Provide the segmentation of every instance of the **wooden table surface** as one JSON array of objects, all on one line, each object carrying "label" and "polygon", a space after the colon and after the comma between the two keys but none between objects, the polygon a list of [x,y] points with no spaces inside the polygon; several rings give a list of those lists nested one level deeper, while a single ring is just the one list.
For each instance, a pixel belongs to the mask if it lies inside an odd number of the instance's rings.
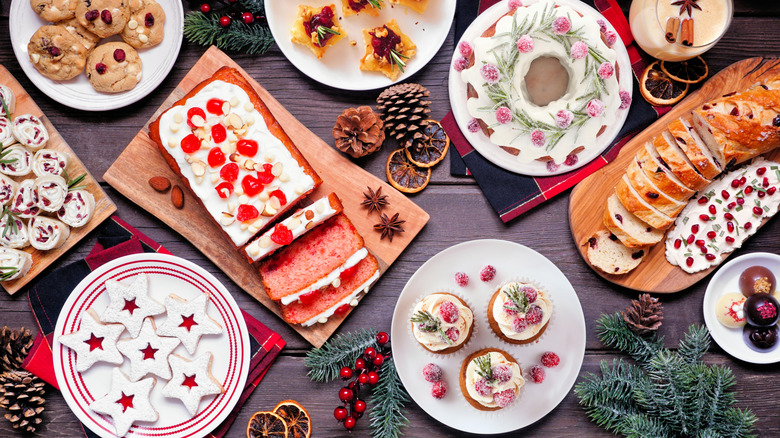
[{"label": "wooden table surface", "polygon": [[[429,223],[338,330],[337,334],[372,326],[389,332],[395,300],[414,270],[436,253],[457,243],[482,238],[499,238],[527,245],[550,259],[565,273],[579,295],[587,325],[587,348],[581,373],[597,371],[600,360],[625,357],[603,346],[594,335],[594,323],[601,313],[622,310],[637,293],[614,286],[592,272],[579,256],[571,237],[567,218],[568,191],[505,226],[491,209],[477,185],[469,178],[450,177],[448,160],[434,170],[431,185],[412,199],[432,216]],[[118,206],[118,215],[172,252],[207,269],[224,283],[242,308],[284,337],[288,344],[240,413],[228,436],[243,436],[248,419],[255,411],[271,409],[278,401],[288,398],[299,400],[312,414],[316,437],[347,435],[331,415],[338,402],[339,383],[317,384],[309,382],[302,359],[310,347],[307,342],[235,284],[182,237],[104,184],[104,188]],[[98,113],[77,111],[55,102],[36,89],[22,71],[10,47],[8,26],[10,0],[0,0],[0,63],[15,75],[96,178],[100,177],[205,50],[185,41],[172,72],[154,92],[139,102],[122,109]],[[314,82],[291,66],[277,49],[261,56],[234,55],[234,59],[278,99],[298,120],[331,145],[331,131],[337,116],[344,108],[373,104],[379,91],[356,93],[331,89]],[[742,58],[756,56],[780,56],[780,4],[767,0],[735,0],[735,17],[726,36],[705,56],[712,74]],[[734,360],[714,344],[704,361],[730,366],[738,378],[738,407],[750,408],[758,415],[757,431],[760,436],[780,436],[780,393],[776,389],[780,368],[776,365],[758,366]],[[572,392],[547,417],[520,432],[525,436],[553,437],[612,436],[589,421]],[[690,323],[703,324],[702,303],[708,277],[681,293],[663,296],[665,320],[661,331],[670,347],[675,345]],[[454,49],[453,32],[432,62],[411,79],[431,90],[432,116],[438,120],[450,110],[447,89],[450,55]],[[48,392],[45,424],[38,433],[43,436],[78,436],[80,426],[57,391]],[[411,402],[405,413],[411,424],[403,430],[407,437],[459,436],[458,432],[434,420]],[[1,293],[0,298],[0,326],[35,326],[25,293],[10,296]],[[774,220],[758,233],[736,255],[759,251],[779,252],[780,221]],[[385,160],[395,144],[387,144],[379,153],[354,162],[383,179]],[[54,268],[85,257],[96,241],[92,235],[73,248]],[[354,436],[369,436],[368,418],[359,421]],[[0,436],[13,436],[6,420],[0,420]],[[629,0],[620,0],[627,9]]]}]

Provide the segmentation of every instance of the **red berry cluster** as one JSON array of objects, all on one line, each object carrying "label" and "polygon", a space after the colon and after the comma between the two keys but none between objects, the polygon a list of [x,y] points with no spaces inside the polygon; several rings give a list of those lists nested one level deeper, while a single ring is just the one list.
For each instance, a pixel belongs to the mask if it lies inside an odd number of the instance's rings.
[{"label": "red berry cluster", "polygon": [[255,22],[265,22],[265,16],[260,13],[253,14],[252,12],[240,10],[241,6],[237,0],[214,0],[201,3],[198,8],[202,13],[207,14],[214,12],[220,14],[219,24],[223,27],[228,28],[234,20],[239,20],[246,24],[251,24]]},{"label": "red berry cluster", "polygon": [[339,399],[343,404],[335,408],[334,413],[335,419],[342,423],[348,431],[355,427],[357,419],[361,418],[367,407],[366,402],[360,398],[361,387],[367,384],[372,386],[378,383],[380,377],[378,370],[384,362],[392,354],[388,345],[389,335],[385,332],[379,332],[376,336],[376,341],[380,348],[367,347],[362,356],[357,359],[353,368],[346,366],[340,370],[340,378],[345,381],[351,380],[347,385],[339,390]]}]

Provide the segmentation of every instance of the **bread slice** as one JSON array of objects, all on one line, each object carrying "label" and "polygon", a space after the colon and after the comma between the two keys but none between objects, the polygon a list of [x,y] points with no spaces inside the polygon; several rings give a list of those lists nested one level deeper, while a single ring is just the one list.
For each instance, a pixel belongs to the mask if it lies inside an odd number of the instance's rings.
[{"label": "bread slice", "polygon": [[627,176],[623,175],[622,179],[616,184],[615,192],[618,198],[625,208],[636,216],[641,220],[654,228],[664,230],[670,227],[674,223],[674,219],[665,214],[646,202],[644,198],[639,195],[630,183]]},{"label": "bread slice", "polygon": [[625,208],[620,202],[615,194],[608,198],[606,207],[604,211],[603,222],[607,229],[617,236],[624,245],[630,248],[640,248],[650,246],[660,242],[663,238],[666,232],[654,228],[639,219]]},{"label": "bread slice", "polygon": [[[655,185],[645,172],[639,167],[638,162],[634,161],[627,167],[626,174],[629,182],[643,200],[661,212],[671,217],[675,217],[685,206],[687,202],[682,202],[672,198],[659,189]],[[664,172],[649,172],[652,176],[660,175],[664,175]]]},{"label": "bread slice", "polygon": [[687,156],[679,147],[669,131],[664,131],[652,141],[652,145],[648,147],[648,151],[663,165],[665,163],[668,168],[680,181],[680,182],[693,191],[697,191],[708,185],[712,181],[702,176]]},{"label": "bread slice", "polygon": [[608,231],[604,230],[600,230],[583,244],[587,245],[586,255],[591,265],[608,274],[619,275],[625,274],[633,270],[640,264],[647,253],[647,249],[643,249],[629,248],[622,244],[616,236]]},{"label": "bread slice", "polygon": [[679,201],[686,201],[695,194],[695,191],[687,187],[671,170],[666,162],[661,159],[651,144],[646,143],[644,148],[640,148],[636,155],[636,162],[638,166],[645,174],[657,189],[672,198]]},{"label": "bread slice", "polygon": [[669,124],[667,128],[674,139],[676,140],[679,147],[687,156],[702,176],[710,180],[717,176],[722,170],[721,164],[712,154],[709,148],[696,132],[690,129],[688,122],[682,119],[677,119]]}]

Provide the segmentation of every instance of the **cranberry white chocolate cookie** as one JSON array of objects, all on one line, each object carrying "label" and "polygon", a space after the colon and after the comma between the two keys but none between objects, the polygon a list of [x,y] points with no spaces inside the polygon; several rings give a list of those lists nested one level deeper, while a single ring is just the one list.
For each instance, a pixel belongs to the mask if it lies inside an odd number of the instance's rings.
[{"label": "cranberry white chocolate cookie", "polygon": [[30,0],[30,4],[34,12],[46,21],[53,22],[57,22],[75,17],[76,0]]},{"label": "cranberry white chocolate cookie", "polygon": [[59,336],[58,341],[76,353],[76,369],[80,372],[84,372],[97,362],[105,362],[120,365],[124,359],[115,346],[118,338],[124,330],[124,326],[117,324],[104,324],[100,322],[96,314],[92,309],[88,309],[82,317],[78,331]]},{"label": "cranberry white chocolate cookie", "polygon": [[120,33],[126,25],[129,13],[124,0],[78,0],[75,13],[76,17],[81,25],[91,32],[102,38],[106,38]]},{"label": "cranberry white chocolate cookie", "polygon": [[157,330],[157,335],[175,337],[179,339],[190,354],[194,354],[201,336],[205,335],[222,333],[222,326],[208,315],[207,308],[209,296],[206,292],[190,300],[186,300],[174,295],[167,296],[165,300],[165,308],[167,312],[167,319]]},{"label": "cranberry white chocolate cookie", "polygon": [[112,417],[117,436],[124,436],[135,422],[139,421],[148,422],[156,422],[160,416],[150,402],[150,393],[156,383],[156,379],[152,378],[144,379],[137,382],[131,382],[119,368],[113,368],[111,388],[106,395],[92,402],[89,407],[92,411]]},{"label": "cranberry white chocolate cookie", "polygon": [[180,343],[179,338],[161,337],[156,334],[156,327],[152,316],[145,319],[138,337],[131,339],[120,339],[117,343],[117,349],[130,360],[130,380],[135,381],[150,373],[165,379],[171,379],[171,370],[168,360],[172,352]]},{"label": "cranberry white chocolate cookie", "polygon": [[27,47],[29,58],[35,68],[43,75],[54,80],[67,80],[76,77],[83,71],[86,59],[87,50],[79,40],[61,26],[47,25],[41,27],[33,34]]},{"label": "cranberry white chocolate cookie", "polygon": [[416,341],[427,350],[437,354],[445,354],[454,352],[463,347],[470,337],[473,331],[474,318],[471,310],[465,302],[456,296],[448,293],[436,293],[425,297],[415,306],[411,319],[412,331]]},{"label": "cranberry white chocolate cookie", "polygon": [[125,42],[137,49],[152,47],[158,44],[163,40],[164,34],[165,13],[161,6],[154,0],[130,0],[130,14],[127,23],[122,31],[121,36]]},{"label": "cranberry white chocolate cookie", "polygon": [[162,396],[181,399],[190,414],[194,416],[198,413],[199,406],[203,397],[220,394],[225,391],[223,387],[210,371],[213,358],[211,351],[197,357],[191,361],[177,355],[171,355],[169,360],[172,371],[172,377],[162,389]]},{"label": "cranberry white chocolate cookie", "polygon": [[86,74],[89,81],[95,90],[108,93],[115,93],[129,90],[135,87],[142,78],[143,68],[142,62],[136,50],[128,44],[120,42],[111,42],[100,45],[89,53],[86,63]]},{"label": "cranberry white chocolate cookie", "polygon": [[105,287],[110,300],[108,306],[101,316],[102,322],[120,323],[124,325],[132,337],[137,337],[142,327],[144,319],[148,316],[153,316],[165,312],[165,307],[154,299],[150,297],[148,289],[148,274],[140,274],[121,282],[114,280],[106,280]]},{"label": "cranberry white chocolate cookie", "polygon": [[85,47],[88,52],[94,48],[101,39],[101,38],[88,30],[74,17],[68,20],[62,21],[57,23],[58,26],[61,26],[77,39]]}]

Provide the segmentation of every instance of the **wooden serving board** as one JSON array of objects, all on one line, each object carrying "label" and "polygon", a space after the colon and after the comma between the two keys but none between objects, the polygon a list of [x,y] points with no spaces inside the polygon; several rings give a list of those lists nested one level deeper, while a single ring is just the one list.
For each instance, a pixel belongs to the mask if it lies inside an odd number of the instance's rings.
[{"label": "wooden serving board", "polygon": [[[28,94],[6,68],[0,65],[0,84],[6,85],[15,93],[16,99],[15,112],[11,115],[32,114],[41,119],[47,130],[50,138],[44,148],[65,152],[71,157],[66,169],[72,178],[87,172],[84,184],[95,199],[95,210],[92,219],[85,226],[78,228],[71,228],[69,237],[62,247],[48,251],[39,251],[31,247],[24,249],[32,255],[33,264],[29,272],[23,277],[13,281],[0,283],[9,294],[14,294],[26,285],[45,269],[101,223],[116,211],[116,207],[84,165]],[[11,177],[17,181],[21,181],[35,176]]]},{"label": "wooden serving board", "polygon": [[[694,108],[728,93],[742,91],[759,81],[780,73],[780,59],[755,57],[743,60],[733,64],[709,79],[700,89],[684,99],[670,111],[624,145],[618,156],[613,162],[597,171],[582,181],[573,189],[569,201],[569,221],[573,237],[583,258],[590,265],[586,255],[587,240],[598,230],[604,228],[602,218],[607,198],[614,192],[614,188],[638,150],[648,141],[660,134],[671,121],[687,114]],[[681,269],[667,262],[665,255],[665,246],[663,241],[650,249],[644,261],[634,270],[624,275],[615,275],[607,274],[592,266],[593,270],[609,281],[634,290],[658,293],[673,293],[686,289],[708,275],[715,267],[692,274],[687,273]],[[780,149],[765,155],[769,159],[780,160]],[[637,91],[634,98],[641,98]],[[730,255],[725,253],[724,259]]]},{"label": "wooden serving board", "polygon": [[[157,193],[149,186],[148,179],[154,176],[166,176],[175,184],[183,185],[179,177],[172,172],[149,135],[148,125],[184,95],[223,66],[236,68],[247,78],[283,128],[324,182],[309,198],[318,199],[334,191],[341,199],[346,213],[364,239],[366,245],[379,260],[381,274],[389,267],[429,220],[429,215],[400,192],[356,165],[301,124],[267,91],[223,52],[212,46],[205,53],[107,171],[103,178],[125,196],[166,223],[192,243],[231,278],[234,282],[281,318],[280,308],[265,293],[258,273],[221,233],[220,229],[205,213],[189,193],[185,192],[185,207],[179,211],[170,203],[170,195]],[[392,242],[380,239],[380,234],[372,228],[380,219],[360,205],[367,186],[375,189],[382,187],[382,194],[388,195],[389,205],[384,211],[388,213],[400,212],[400,218],[406,221],[403,233],[396,234]],[[316,347],[321,346],[334,332],[345,317],[333,317],[325,324],[317,324],[307,328],[292,324],[295,330]]]}]

